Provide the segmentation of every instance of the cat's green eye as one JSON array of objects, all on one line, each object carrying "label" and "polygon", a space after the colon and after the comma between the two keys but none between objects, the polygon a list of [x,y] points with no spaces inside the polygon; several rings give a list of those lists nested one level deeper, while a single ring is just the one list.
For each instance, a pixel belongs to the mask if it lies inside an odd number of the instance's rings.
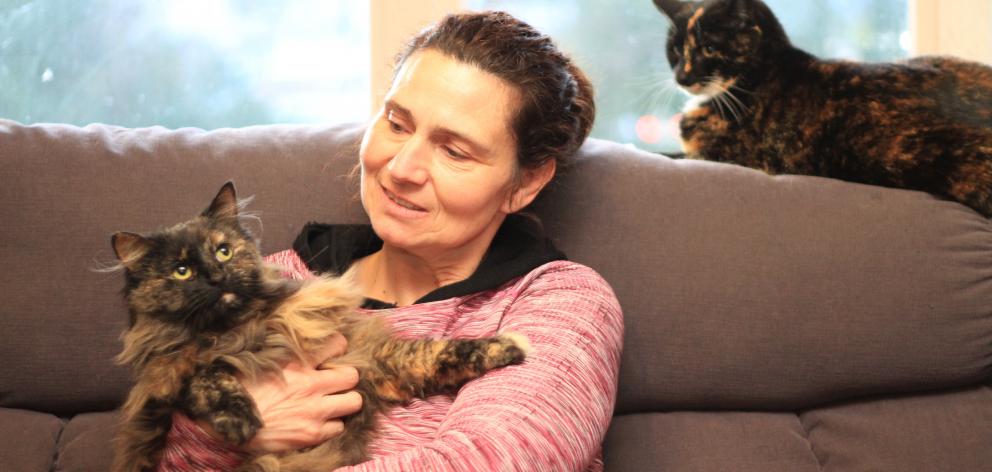
[{"label": "cat's green eye", "polygon": [[187,266],[181,265],[175,268],[172,274],[172,278],[183,281],[190,279],[193,273],[192,269]]},{"label": "cat's green eye", "polygon": [[215,252],[215,257],[221,262],[225,262],[229,260],[233,257],[233,251],[228,244],[221,244]]}]

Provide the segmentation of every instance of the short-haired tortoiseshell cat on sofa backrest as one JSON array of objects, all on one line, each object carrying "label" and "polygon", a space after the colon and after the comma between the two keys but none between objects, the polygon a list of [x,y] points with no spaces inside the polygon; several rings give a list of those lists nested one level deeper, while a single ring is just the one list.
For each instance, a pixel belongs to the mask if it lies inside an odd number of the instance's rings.
[{"label": "short-haired tortoiseshell cat on sofa backrest", "polygon": [[345,432],[316,448],[278,456],[256,457],[243,466],[243,470],[296,471],[330,470],[364,460],[366,444],[374,432],[374,417],[386,407],[418,397],[450,391],[494,368],[523,362],[526,340],[514,334],[471,340],[403,340],[395,338],[378,318],[354,312],[361,299],[347,279],[323,277],[301,282],[282,278],[279,269],[265,264],[252,236],[238,221],[238,202],[233,184],[225,184],[207,209],[196,218],[150,235],[119,232],[111,240],[125,273],[124,295],[130,312],[130,326],[123,336],[124,348],[117,361],[131,366],[136,381],[123,408],[123,421],[116,442],[115,472],[154,470],[175,410],[208,423],[230,443],[242,444],[250,440],[261,425],[256,408],[236,377],[279,372],[282,365],[291,360],[307,361],[336,332],[348,338],[348,353],[330,363],[351,366],[358,368],[363,410],[345,419]]},{"label": "short-haired tortoiseshell cat on sofa backrest", "polygon": [[761,0],[709,0],[702,2],[654,0],[655,5],[672,20],[665,52],[678,84],[692,95],[681,121],[682,144],[687,157],[735,163],[769,172],[823,176],[862,183],[923,191],[964,203],[988,218],[992,215],[992,67],[949,57],[921,57],[898,63],[873,64],[819,59],[793,46],[772,11]]}]

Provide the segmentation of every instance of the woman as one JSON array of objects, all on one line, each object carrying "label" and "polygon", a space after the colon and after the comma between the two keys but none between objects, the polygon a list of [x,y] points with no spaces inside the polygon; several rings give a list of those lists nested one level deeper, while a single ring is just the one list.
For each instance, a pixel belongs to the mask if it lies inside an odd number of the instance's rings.
[{"label": "woman", "polygon": [[[623,327],[620,308],[610,287],[592,269],[567,261],[519,212],[528,206],[590,133],[594,113],[591,87],[583,74],[544,36],[503,12],[451,15],[414,38],[399,59],[394,80],[383,107],[367,130],[360,149],[361,197],[372,227],[307,225],[292,250],[270,256],[303,278],[312,272],[352,271],[367,298],[365,310],[389,309],[381,313],[401,335],[436,337],[480,337],[511,330],[528,336],[533,348],[524,364],[497,370],[463,387],[455,397],[437,396],[394,409],[381,423],[379,438],[371,445],[372,460],[348,470],[600,470],[599,449],[613,410]],[[299,448],[326,440],[341,431],[341,417],[361,409],[361,396],[348,390],[356,385],[357,373],[351,367],[319,372],[312,366],[290,365],[281,379],[265,379],[246,385],[266,424],[247,448],[270,452]],[[203,428],[180,416],[174,425],[160,469],[229,469],[241,461],[242,453],[222,443]],[[327,357],[344,352],[345,342],[341,338],[327,347]]]}]

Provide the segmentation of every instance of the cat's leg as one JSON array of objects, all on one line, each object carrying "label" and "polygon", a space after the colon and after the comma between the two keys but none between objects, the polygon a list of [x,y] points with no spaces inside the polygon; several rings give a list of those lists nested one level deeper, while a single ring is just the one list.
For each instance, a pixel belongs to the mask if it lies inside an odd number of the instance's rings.
[{"label": "cat's leg", "polygon": [[184,392],[183,407],[192,417],[208,421],[215,431],[231,444],[243,444],[252,439],[262,424],[255,410],[255,406],[250,396],[229,367],[219,364],[215,364],[208,366],[201,366],[190,380],[187,390]]},{"label": "cat's leg", "polygon": [[111,470],[115,472],[132,472],[153,470],[157,463],[168,432],[171,428],[171,421],[176,402],[181,393],[187,379],[194,371],[193,359],[188,352],[175,356],[164,356],[150,362],[139,372],[137,380],[121,410],[122,421],[114,440],[115,454]]},{"label": "cat's leg", "polygon": [[506,334],[495,337],[478,339],[409,340],[390,338],[376,345],[372,351],[372,365],[360,372],[378,397],[391,402],[405,402],[415,398],[457,389],[466,382],[479,377],[493,369],[523,362],[527,351],[531,349],[525,337],[513,334]]},{"label": "cat's leg", "polygon": [[709,121],[719,119],[710,107],[704,107],[697,104],[689,106],[684,112],[680,124],[680,134],[682,150],[689,159],[712,159],[706,151],[708,147],[705,141],[708,135]]},{"label": "cat's leg", "polygon": [[754,156],[741,156],[740,149],[753,149],[754,146],[743,147],[741,140],[748,138],[745,134],[739,132],[739,127],[732,126],[731,122],[714,108],[711,101],[686,110],[683,114],[680,124],[680,134],[682,149],[688,159],[702,159],[721,162],[732,162],[769,171],[765,166],[757,162],[743,162],[742,159],[754,159]]}]

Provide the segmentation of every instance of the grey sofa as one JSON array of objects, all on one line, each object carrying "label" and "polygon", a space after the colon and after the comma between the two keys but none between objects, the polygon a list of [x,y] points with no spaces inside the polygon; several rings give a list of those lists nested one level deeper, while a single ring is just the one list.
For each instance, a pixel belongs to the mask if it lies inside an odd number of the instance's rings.
[{"label": "grey sofa", "polygon": [[[626,316],[626,336],[616,415],[603,446],[609,471],[992,471],[992,225],[967,208],[923,194],[805,177],[774,177],[730,165],[674,160],[592,139],[581,149],[575,167],[535,205],[547,228],[569,257],[598,269],[615,288]],[[112,364],[127,317],[119,297],[121,275],[93,270],[113,260],[108,240],[114,230],[146,230],[179,221],[199,211],[224,181],[234,178],[242,194],[256,196],[250,209],[261,213],[263,249],[284,250],[305,221],[364,222],[347,174],[354,162],[360,126],[267,126],[211,131],[49,125],[25,126],[0,119],[0,471],[95,471],[107,469],[115,413],[128,385],[125,370]]]}]

